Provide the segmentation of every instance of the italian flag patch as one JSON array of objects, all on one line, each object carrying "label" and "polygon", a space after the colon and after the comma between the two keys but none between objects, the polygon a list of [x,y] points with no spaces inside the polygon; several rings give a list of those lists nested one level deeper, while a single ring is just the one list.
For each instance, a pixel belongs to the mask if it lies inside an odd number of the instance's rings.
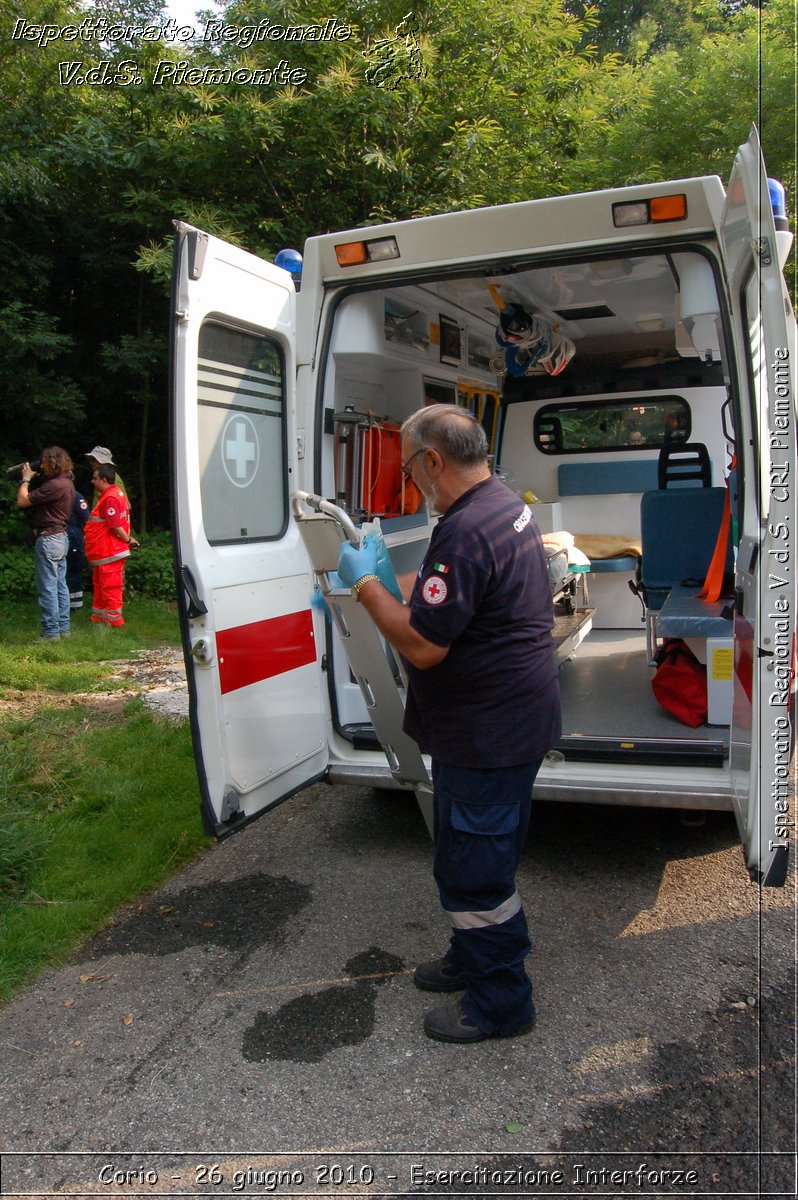
[{"label": "italian flag patch", "polygon": [[432,569],[441,574],[446,574],[449,569],[447,565],[440,563],[434,563]]}]

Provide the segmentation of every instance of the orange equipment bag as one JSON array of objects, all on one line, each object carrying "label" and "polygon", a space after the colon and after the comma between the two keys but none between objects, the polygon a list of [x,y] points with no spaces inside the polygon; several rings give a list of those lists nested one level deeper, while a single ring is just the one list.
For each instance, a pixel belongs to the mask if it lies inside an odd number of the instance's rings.
[{"label": "orange equipment bag", "polygon": [[361,506],[368,516],[393,517],[417,512],[423,498],[421,493],[412,480],[405,480],[402,470],[400,425],[389,422],[375,422],[363,431],[361,443],[362,464],[361,477]]}]

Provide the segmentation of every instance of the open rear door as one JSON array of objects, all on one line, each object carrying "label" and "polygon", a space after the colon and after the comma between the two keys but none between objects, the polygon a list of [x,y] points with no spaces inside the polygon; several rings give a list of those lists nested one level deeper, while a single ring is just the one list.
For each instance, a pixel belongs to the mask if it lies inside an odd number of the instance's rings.
[{"label": "open rear door", "polygon": [[722,239],[730,292],[734,342],[740,378],[741,401],[736,441],[740,479],[740,536],[736,572],[737,610],[735,614],[734,693],[731,757],[737,818],[751,878],[765,886],[781,886],[787,871],[790,828],[790,682],[795,630],[796,481],[795,398],[796,324],[779,265],[776,232],[756,129],[739,150],[728,189],[722,224]]},{"label": "open rear door", "polygon": [[191,723],[207,827],[218,835],[228,833],[325,772],[327,761],[327,700],[320,667],[321,650],[310,603],[315,581],[295,523],[290,518],[289,494],[296,482],[297,437],[295,419],[294,286],[287,272],[183,224],[177,226],[173,291],[172,399],[172,455],[176,557],[183,638],[189,687]]}]

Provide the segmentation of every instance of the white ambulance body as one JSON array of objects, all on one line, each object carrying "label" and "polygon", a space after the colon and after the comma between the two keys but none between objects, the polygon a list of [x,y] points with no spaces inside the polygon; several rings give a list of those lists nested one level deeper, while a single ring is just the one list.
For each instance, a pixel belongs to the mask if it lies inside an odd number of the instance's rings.
[{"label": "white ambulance body", "polygon": [[[300,290],[287,271],[180,223],[176,249],[173,357],[173,451],[177,561],[193,732],[207,826],[222,837],[314,780],[426,790],[426,768],[397,763],[384,731],[375,730],[369,681],[350,667],[346,644],[361,636],[310,601],[319,586],[300,526],[297,492],[326,497],[358,523],[377,516],[396,570],[416,569],[436,518],[402,489],[397,427],[415,409],[434,400],[466,404],[484,420],[497,469],[518,493],[533,492],[532,509],[544,534],[564,532],[592,549],[589,572],[576,572],[557,602],[564,734],[537,776],[536,799],[709,809],[735,808],[751,879],[770,886],[784,882],[790,840],[791,671],[794,657],[795,414],[796,325],[782,276],[786,221],[773,217],[756,131],[739,152],[728,189],[714,176],[553,198],[313,237],[306,243]],[[713,605],[678,597],[700,580],[673,579],[647,544],[647,497],[679,492],[677,516],[665,518],[665,542],[688,547],[698,538],[698,511],[710,492],[721,508],[729,495],[733,594]],[[682,636],[707,663],[710,721],[692,729],[661,708],[651,691],[653,647],[667,636]],[[574,354],[559,373],[506,373],[495,335],[502,307],[512,303],[547,321],[573,344]],[[661,475],[664,449],[697,446],[703,477],[673,489]],[[666,587],[647,613],[633,591],[640,552],[652,586]],[[401,699],[401,675],[394,670],[389,685]]]}]

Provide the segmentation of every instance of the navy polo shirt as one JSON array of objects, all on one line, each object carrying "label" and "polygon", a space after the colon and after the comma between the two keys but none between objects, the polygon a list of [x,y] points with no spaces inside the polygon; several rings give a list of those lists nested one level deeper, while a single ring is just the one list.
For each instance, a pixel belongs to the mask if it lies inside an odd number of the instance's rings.
[{"label": "navy polo shirt", "polygon": [[553,606],[546,559],[539,532],[528,505],[493,475],[462,494],[440,519],[433,533],[410,598],[411,626],[428,641],[449,650],[439,665],[423,670],[407,664],[408,682],[405,728],[423,750],[441,763],[476,768],[515,766],[542,758],[561,735],[558,675],[552,634]]}]

